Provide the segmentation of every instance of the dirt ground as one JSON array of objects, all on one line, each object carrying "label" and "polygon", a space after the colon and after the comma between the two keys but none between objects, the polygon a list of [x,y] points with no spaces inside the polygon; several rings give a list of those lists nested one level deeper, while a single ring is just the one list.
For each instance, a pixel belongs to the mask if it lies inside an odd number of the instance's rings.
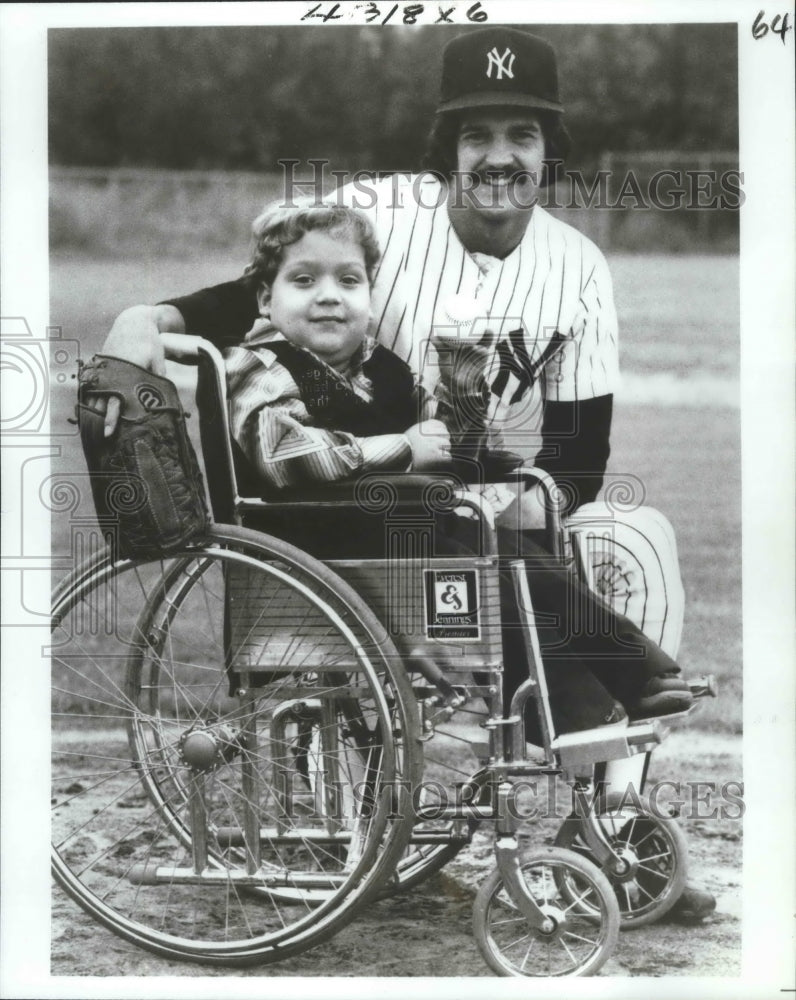
[{"label": "dirt ground", "polygon": [[[493,975],[480,956],[472,936],[472,907],[475,891],[494,865],[491,830],[481,827],[470,844],[442,872],[411,892],[377,900],[329,942],[280,963],[237,971],[168,961],[133,947],[96,924],[56,888],[53,895],[52,976],[358,977],[363,976],[485,977]],[[678,788],[665,787],[662,800],[683,802],[679,816],[689,843],[690,881],[710,890],[717,898],[717,910],[697,927],[667,921],[621,934],[615,953],[600,972],[601,977],[736,976],[740,973],[741,918],[742,807],[737,784],[742,781],[740,738],[683,731],[673,733],[655,754],[646,791],[666,780],[680,784]],[[526,826],[522,832],[537,843],[550,839],[557,825],[544,820]]]}]

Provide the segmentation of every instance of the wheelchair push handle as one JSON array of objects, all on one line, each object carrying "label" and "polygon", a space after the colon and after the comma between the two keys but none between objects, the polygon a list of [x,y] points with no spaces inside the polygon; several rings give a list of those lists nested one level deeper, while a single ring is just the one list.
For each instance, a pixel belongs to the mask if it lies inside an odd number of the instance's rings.
[{"label": "wheelchair push handle", "polygon": [[216,358],[223,366],[223,359],[215,346],[210,342],[198,336],[188,334],[162,333],[161,338],[166,359],[178,363],[192,365],[198,364],[203,354],[208,354]]},{"label": "wheelchair push handle", "polygon": [[561,513],[563,504],[563,499],[560,489],[552,476],[543,469],[533,466],[521,466],[512,473],[513,478],[527,482],[535,483],[542,489],[545,519],[544,530],[548,549],[557,558],[561,560],[564,556],[564,531]]}]

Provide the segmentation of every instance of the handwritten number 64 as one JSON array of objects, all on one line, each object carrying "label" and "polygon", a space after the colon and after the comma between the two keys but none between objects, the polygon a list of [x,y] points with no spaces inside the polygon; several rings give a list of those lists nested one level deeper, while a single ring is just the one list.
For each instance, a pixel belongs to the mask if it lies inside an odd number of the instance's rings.
[{"label": "handwritten number 64", "polygon": [[752,27],[752,33],[754,38],[758,40],[766,36],[770,30],[774,34],[778,34],[784,45],[786,33],[792,28],[789,22],[789,13],[782,15],[778,14],[773,17],[770,26],[765,19],[765,13],[762,9],[756,17]]}]

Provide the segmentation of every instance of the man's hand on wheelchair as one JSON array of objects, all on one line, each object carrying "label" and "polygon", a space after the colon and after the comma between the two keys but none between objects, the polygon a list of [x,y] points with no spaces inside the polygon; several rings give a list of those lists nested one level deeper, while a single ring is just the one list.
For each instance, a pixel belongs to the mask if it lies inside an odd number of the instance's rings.
[{"label": "man's hand on wheelchair", "polygon": [[430,419],[414,425],[408,429],[405,433],[412,450],[412,458],[411,471],[429,471],[444,468],[451,464],[451,445],[449,432],[442,421],[435,419]]},{"label": "man's hand on wheelchair", "polygon": [[[104,355],[120,358],[138,365],[158,375],[166,375],[165,354],[160,334],[164,332],[185,333],[184,320],[178,310],[170,306],[141,306],[133,306],[121,313],[114,322],[100,352]],[[113,396],[107,403],[104,426],[104,437],[110,437],[115,431],[120,416],[120,401]]]}]

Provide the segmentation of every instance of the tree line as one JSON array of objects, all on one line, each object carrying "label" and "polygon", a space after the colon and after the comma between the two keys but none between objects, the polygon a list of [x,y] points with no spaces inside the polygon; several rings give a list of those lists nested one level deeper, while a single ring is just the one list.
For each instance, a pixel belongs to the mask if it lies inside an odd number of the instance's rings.
[{"label": "tree line", "polygon": [[[441,49],[460,28],[434,27],[316,27],[110,28],[50,30],[48,43],[50,161],[55,164],[90,166],[151,166],[176,169],[273,170],[278,159],[327,158],[334,169],[410,170],[419,167],[438,95]],[[574,145],[570,165],[592,167],[603,150],[737,150],[737,27],[732,24],[545,26],[535,29],[555,46],[559,59],[560,86]]]}]

